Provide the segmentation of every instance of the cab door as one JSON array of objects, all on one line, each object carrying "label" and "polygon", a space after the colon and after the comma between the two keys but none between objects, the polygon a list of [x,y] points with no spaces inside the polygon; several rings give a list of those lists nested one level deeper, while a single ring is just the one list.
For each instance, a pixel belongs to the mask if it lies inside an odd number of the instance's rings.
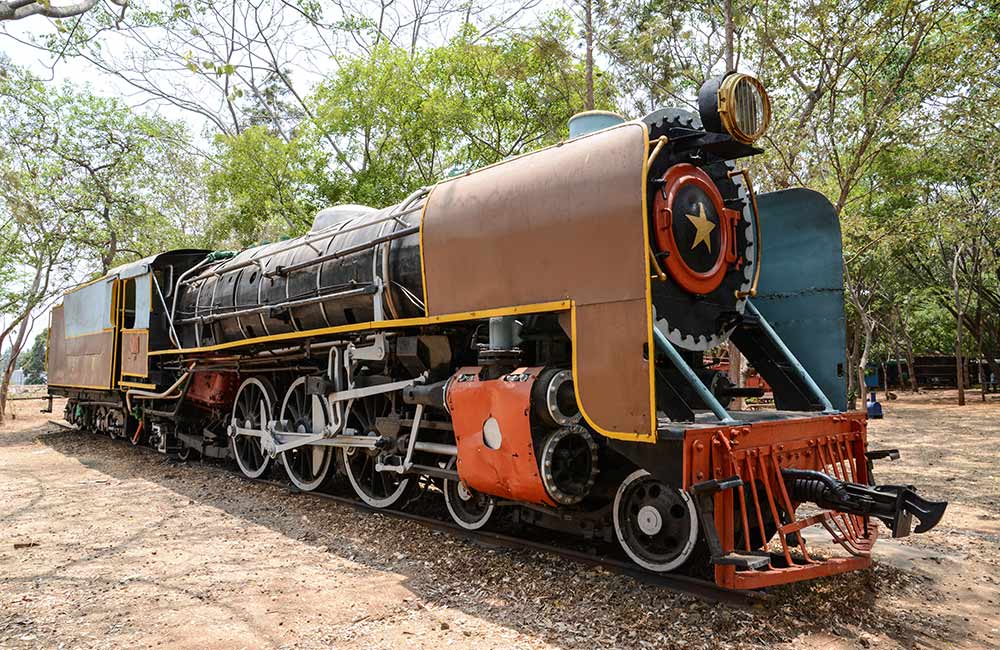
[{"label": "cab door", "polygon": [[148,377],[148,353],[150,313],[152,306],[152,289],[151,274],[145,273],[122,281],[121,344],[121,383],[139,383]]}]

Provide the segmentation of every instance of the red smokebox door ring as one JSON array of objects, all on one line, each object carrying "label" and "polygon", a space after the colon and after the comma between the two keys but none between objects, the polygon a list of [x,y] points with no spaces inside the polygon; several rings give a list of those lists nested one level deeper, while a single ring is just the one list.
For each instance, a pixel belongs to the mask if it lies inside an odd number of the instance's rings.
[{"label": "red smokebox door ring", "polygon": [[[708,174],[694,165],[683,163],[671,167],[664,176],[661,190],[656,192],[654,201],[655,237],[658,250],[667,256],[657,256],[665,264],[666,270],[680,287],[692,293],[701,295],[711,293],[721,284],[730,265],[737,261],[735,229],[741,217],[739,212],[726,208],[720,192]],[[680,248],[674,234],[673,221],[674,203],[682,189],[692,186],[705,195],[717,216],[717,222],[713,222],[718,232],[716,251],[711,250],[712,236],[708,237],[707,242],[697,242],[690,248],[691,252],[700,246],[706,246],[716,257],[707,270],[699,271],[692,268],[685,257],[691,253]],[[700,219],[706,216],[702,213],[694,216]]]}]

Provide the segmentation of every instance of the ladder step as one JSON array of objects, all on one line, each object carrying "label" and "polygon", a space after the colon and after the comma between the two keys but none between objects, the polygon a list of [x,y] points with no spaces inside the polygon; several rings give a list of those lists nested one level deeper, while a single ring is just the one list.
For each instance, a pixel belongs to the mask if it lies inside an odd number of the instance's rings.
[{"label": "ladder step", "polygon": [[713,563],[720,565],[729,565],[734,566],[739,570],[753,570],[766,569],[769,565],[770,561],[770,557],[767,553],[753,552],[749,553],[743,552],[741,553],[733,552],[717,558],[713,558]]}]

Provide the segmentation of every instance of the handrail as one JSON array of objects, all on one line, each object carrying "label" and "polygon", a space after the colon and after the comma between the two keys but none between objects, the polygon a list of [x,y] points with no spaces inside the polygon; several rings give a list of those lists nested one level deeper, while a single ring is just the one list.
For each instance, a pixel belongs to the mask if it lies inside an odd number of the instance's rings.
[{"label": "handrail", "polygon": [[299,263],[283,267],[279,266],[273,271],[263,274],[268,277],[287,275],[296,271],[330,261],[377,246],[380,244],[402,238],[419,232],[421,226],[411,226],[411,227],[373,238],[366,242],[325,255],[307,260]]},{"label": "handrail", "polygon": [[666,355],[720,422],[726,424],[737,423],[726,410],[685,361],[674,346],[654,323],[653,328],[653,334],[658,349]]},{"label": "handrail", "polygon": [[[179,293],[179,288],[187,276],[209,263],[212,258],[210,254],[202,260],[186,271],[178,278],[173,293],[173,297],[169,314],[169,321],[173,323],[176,310],[176,305]],[[179,349],[183,349],[177,333],[174,330],[172,338],[174,344]]]},{"label": "handrail", "polygon": [[201,324],[210,322],[264,313],[272,313],[332,300],[360,295],[369,295],[377,292],[375,285],[365,285],[358,288],[273,304],[225,312],[210,313],[204,316],[195,316],[178,320],[179,324],[197,323]]},{"label": "handrail", "polygon": [[734,176],[742,175],[746,183],[747,189],[751,202],[751,207],[754,215],[755,235],[755,252],[754,275],[749,291],[736,291],[736,298],[741,299],[749,297],[754,297],[757,295],[762,254],[762,239],[760,218],[755,191],[753,187],[748,168],[741,168],[743,169],[730,171],[727,175],[731,180]]},{"label": "handrail", "polygon": [[[409,207],[412,203],[428,193],[430,188],[424,187],[412,193],[385,216],[353,226],[340,229],[330,229],[313,236],[307,235],[300,239],[295,240],[286,245],[267,252],[268,257],[284,253],[321,241],[388,221],[395,220],[402,216],[419,211],[423,206]],[[253,258],[224,268],[221,272],[226,273],[259,264],[258,258]],[[201,279],[200,275],[195,280]]]},{"label": "handrail", "polygon": [[746,310],[758,320],[762,329],[771,341],[781,352],[799,377],[814,394],[823,407],[823,414],[838,413],[826,395],[819,387],[808,372],[773,329],[770,324],[760,313],[755,306],[748,300],[746,304]]}]

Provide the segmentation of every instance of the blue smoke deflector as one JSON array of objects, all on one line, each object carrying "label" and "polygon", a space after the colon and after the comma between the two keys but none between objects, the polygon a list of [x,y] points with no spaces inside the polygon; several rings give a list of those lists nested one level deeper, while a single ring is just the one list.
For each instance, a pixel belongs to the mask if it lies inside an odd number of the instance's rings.
[{"label": "blue smoke deflector", "polygon": [[830,202],[820,193],[802,188],[757,195],[762,241],[760,281],[754,305],[829,399],[835,409],[846,410],[846,324],[844,306],[842,244],[839,220]]}]

